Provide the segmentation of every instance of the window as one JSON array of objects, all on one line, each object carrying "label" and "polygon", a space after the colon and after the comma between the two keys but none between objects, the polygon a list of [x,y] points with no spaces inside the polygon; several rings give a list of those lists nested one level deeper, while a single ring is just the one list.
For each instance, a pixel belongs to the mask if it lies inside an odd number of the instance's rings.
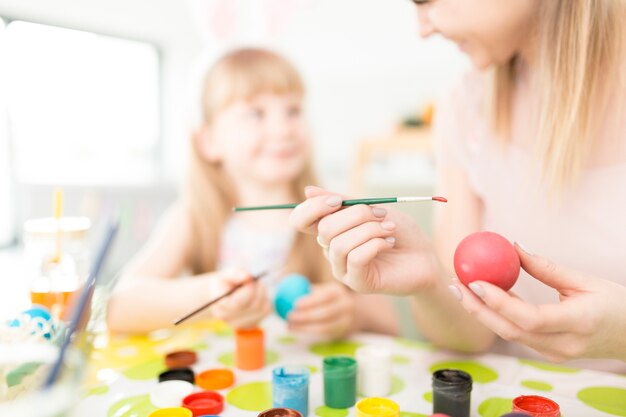
[{"label": "window", "polygon": [[159,111],[159,58],[157,49],[151,44],[92,33],[21,21],[11,21],[5,26],[0,54],[3,68],[0,73],[0,91],[4,91],[13,166],[17,181],[25,183],[50,184],[89,184],[142,183],[153,179],[157,172],[156,157],[160,134]]}]

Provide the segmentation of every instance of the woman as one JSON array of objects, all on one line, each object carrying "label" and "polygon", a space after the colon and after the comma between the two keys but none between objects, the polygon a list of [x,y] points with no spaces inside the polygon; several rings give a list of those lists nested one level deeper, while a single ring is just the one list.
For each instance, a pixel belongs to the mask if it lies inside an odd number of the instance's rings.
[{"label": "woman", "polygon": [[[533,350],[553,361],[583,358],[602,358],[607,360],[577,365],[626,373],[626,219],[626,169],[625,52],[626,4],[620,0],[447,0],[417,1],[421,36],[438,33],[457,43],[477,67],[439,107],[434,133],[438,167],[437,194],[446,196],[450,203],[438,206],[435,218],[435,237],[431,243],[412,220],[391,208],[360,206],[342,209],[339,196],[311,186],[306,189],[307,200],[292,213],[291,222],[299,229],[314,234],[325,249],[335,276],[357,291],[413,295],[416,322],[423,334],[440,346],[471,352],[486,350],[496,342],[496,351],[522,356],[531,356]],[[492,230],[527,246],[547,257],[543,258],[516,245],[525,272],[513,290],[519,297],[482,281],[466,287],[453,278],[453,252],[462,238],[478,230]]]}]

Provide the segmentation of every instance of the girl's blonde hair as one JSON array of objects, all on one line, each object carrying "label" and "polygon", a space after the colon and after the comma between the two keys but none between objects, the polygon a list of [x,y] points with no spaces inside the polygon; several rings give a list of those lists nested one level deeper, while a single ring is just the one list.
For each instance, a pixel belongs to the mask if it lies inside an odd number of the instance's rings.
[{"label": "girl's blonde hair", "polygon": [[[591,129],[598,127],[610,96],[612,84],[623,85],[623,69],[626,5],[625,0],[541,0],[537,10],[535,34],[537,43],[535,76],[531,79],[538,94],[538,108],[537,151],[543,162],[544,177],[553,190],[561,190],[576,180],[583,166],[585,154],[588,150]],[[510,132],[512,103],[516,79],[516,57],[508,62],[495,68],[492,79],[491,112],[494,130],[499,138],[508,138]]]},{"label": "girl's blonde hair", "polygon": [[[240,49],[229,53],[221,58],[207,73],[204,80],[202,99],[203,122],[210,126],[216,113],[235,101],[248,100],[262,93],[293,94],[304,96],[305,91],[303,82],[297,70],[284,58],[270,51],[259,49]],[[190,166],[186,181],[185,196],[190,212],[194,241],[190,262],[192,272],[196,274],[214,271],[217,267],[220,237],[237,201],[236,191],[229,177],[220,164],[207,161],[203,156],[195,134],[191,142]],[[294,242],[285,267],[285,272],[297,272],[305,275],[314,282],[318,282],[330,279],[330,270],[321,249],[312,236],[299,233],[294,237]],[[316,183],[310,161],[304,168],[293,184],[293,195],[304,201],[304,186]]]}]

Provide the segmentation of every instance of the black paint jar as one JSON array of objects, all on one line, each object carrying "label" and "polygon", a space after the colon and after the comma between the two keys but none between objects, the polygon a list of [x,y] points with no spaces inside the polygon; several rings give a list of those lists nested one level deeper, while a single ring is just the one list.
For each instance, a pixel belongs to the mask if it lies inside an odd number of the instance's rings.
[{"label": "black paint jar", "polygon": [[463,371],[450,369],[443,369],[434,372],[432,377],[433,399],[433,413],[441,413],[449,415],[451,417],[470,417],[470,402],[472,386],[472,379],[470,375]]}]

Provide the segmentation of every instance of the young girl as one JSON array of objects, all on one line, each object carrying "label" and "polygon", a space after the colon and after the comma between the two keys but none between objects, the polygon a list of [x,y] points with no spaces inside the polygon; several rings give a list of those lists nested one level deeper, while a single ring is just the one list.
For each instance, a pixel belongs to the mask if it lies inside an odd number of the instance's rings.
[{"label": "young girl", "polygon": [[[304,86],[295,68],[283,58],[271,52],[257,49],[244,49],[231,52],[218,61],[206,75],[202,95],[203,123],[192,137],[190,168],[183,194],[164,216],[152,238],[126,269],[109,304],[108,321],[111,329],[121,331],[146,331],[170,325],[175,320],[240,283],[249,281],[252,275],[270,271],[269,276],[258,282],[250,283],[197,316],[196,319],[210,317],[224,320],[236,327],[256,326],[272,309],[266,286],[273,287],[280,278],[291,272],[302,273],[315,284],[310,295],[301,299],[289,317],[289,326],[291,330],[338,337],[357,329],[396,333],[395,319],[389,301],[379,296],[358,296],[330,278],[329,268],[314,237],[295,233],[288,227],[288,211],[259,211],[233,214],[232,207],[303,201],[303,186],[315,182],[310,161],[310,140],[302,112]],[[382,306],[375,316],[366,305],[375,302]],[[192,276],[180,278],[185,273]]]},{"label": "young girl", "polygon": [[[417,323],[424,334],[439,345],[467,351],[482,351],[496,342],[498,351],[520,356],[537,356],[537,352],[549,359],[558,361],[583,358],[606,359],[574,364],[626,373],[626,220],[626,84],[626,2],[619,0],[417,0],[421,35],[439,33],[458,44],[479,71],[473,71],[439,108],[434,133],[439,173],[437,193],[448,197],[449,203],[438,207],[434,242],[430,242],[411,220],[389,207],[387,216],[376,216],[374,207],[354,207],[341,210],[338,197],[318,188],[307,189],[308,200],[293,211],[292,221],[299,228],[316,234],[326,248],[336,276],[356,290],[414,295]],[[483,281],[465,287],[454,279],[453,254],[461,238],[480,230],[492,230],[527,245],[533,252],[517,247],[524,271],[514,289],[519,298]]]}]

